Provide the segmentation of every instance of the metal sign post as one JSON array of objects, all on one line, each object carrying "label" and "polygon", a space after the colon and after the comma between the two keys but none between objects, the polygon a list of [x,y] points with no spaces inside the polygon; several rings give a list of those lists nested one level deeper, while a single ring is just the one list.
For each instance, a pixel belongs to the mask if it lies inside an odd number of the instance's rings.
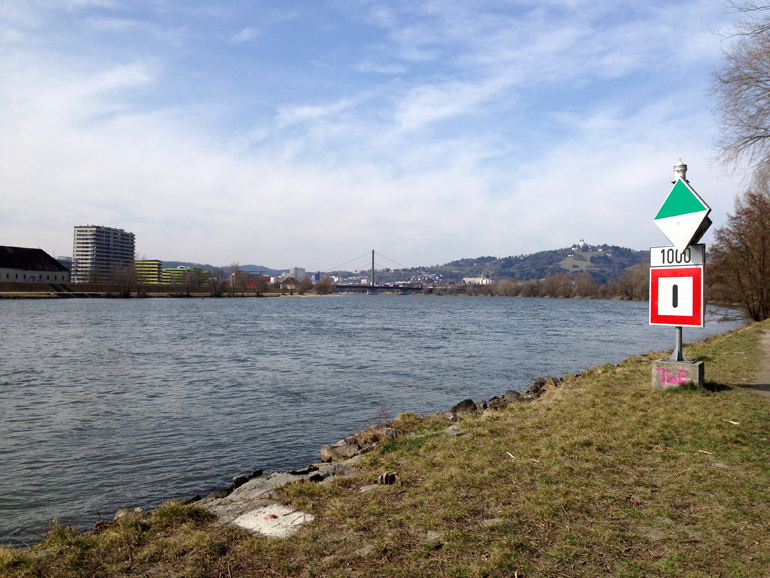
[{"label": "metal sign post", "polygon": [[687,166],[681,161],[673,167],[676,178],[674,186],[655,217],[654,221],[674,246],[650,248],[650,325],[675,326],[675,344],[670,360],[659,360],[653,363],[652,385],[654,389],[680,385],[689,382],[703,383],[703,362],[691,362],[685,358],[683,350],[683,326],[703,327],[705,323],[704,277],[705,269],[705,245],[697,243],[712,223],[708,216],[711,210],[690,185],[686,178]]},{"label": "metal sign post", "polygon": [[683,348],[683,331],[681,326],[675,326],[675,346],[671,356],[670,360],[680,362],[687,361],[684,355]]}]

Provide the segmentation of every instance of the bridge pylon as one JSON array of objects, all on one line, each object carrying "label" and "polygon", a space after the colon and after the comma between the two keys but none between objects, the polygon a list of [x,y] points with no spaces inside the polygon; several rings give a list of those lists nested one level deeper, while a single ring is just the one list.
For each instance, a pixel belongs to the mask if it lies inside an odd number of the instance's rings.
[{"label": "bridge pylon", "polygon": [[370,285],[367,291],[367,295],[377,295],[378,291],[375,284],[375,252],[376,251],[372,250],[372,261],[370,281]]}]

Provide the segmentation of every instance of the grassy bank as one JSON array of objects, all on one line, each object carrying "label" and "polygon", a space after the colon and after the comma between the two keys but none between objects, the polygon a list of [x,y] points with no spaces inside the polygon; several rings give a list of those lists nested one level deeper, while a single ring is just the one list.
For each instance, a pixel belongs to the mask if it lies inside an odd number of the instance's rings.
[{"label": "grassy bank", "polygon": [[[759,360],[759,331],[770,327],[767,322],[686,347],[688,357],[706,361],[707,389],[688,387],[662,392],[650,391],[652,354],[571,376],[536,402],[470,417],[459,423],[465,436],[450,437],[441,432],[449,423],[437,417],[398,416],[392,423],[402,434],[362,460],[357,476],[327,485],[304,483],[282,488],[281,500],[316,516],[316,520],[295,536],[282,541],[251,537],[238,530],[215,528],[207,512],[199,507],[168,504],[146,518],[109,526],[87,536],[55,526],[44,542],[27,551],[0,550],[0,576],[109,576],[363,576],[545,577],[556,576],[770,576],[770,402],[744,387]],[[395,471],[404,483],[360,492],[385,471]]]}]

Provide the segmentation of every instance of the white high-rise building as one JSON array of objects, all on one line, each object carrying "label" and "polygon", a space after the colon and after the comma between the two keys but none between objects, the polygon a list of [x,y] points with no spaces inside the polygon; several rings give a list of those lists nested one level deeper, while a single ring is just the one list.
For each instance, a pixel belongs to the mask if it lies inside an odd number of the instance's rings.
[{"label": "white high-rise building", "polygon": [[88,225],[74,227],[73,251],[72,260],[72,282],[107,281],[116,269],[124,267],[133,267],[135,254],[135,234],[123,230],[109,227]]}]

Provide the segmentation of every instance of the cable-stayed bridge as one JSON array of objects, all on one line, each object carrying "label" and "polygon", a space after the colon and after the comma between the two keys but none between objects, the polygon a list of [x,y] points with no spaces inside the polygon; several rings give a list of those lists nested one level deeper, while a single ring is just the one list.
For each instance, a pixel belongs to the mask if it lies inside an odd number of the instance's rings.
[{"label": "cable-stayed bridge", "polygon": [[[395,284],[383,284],[377,285],[375,277],[376,266],[375,259],[375,255],[385,258],[403,268],[407,267],[372,250],[371,253],[371,268],[369,271],[369,283],[345,284],[339,283],[335,284],[336,288],[341,291],[366,291],[367,294],[376,295],[380,291],[393,291],[397,290],[400,294],[408,294],[414,292],[422,291],[425,286],[419,283]],[[350,260],[330,270],[335,271],[352,262],[363,258],[369,254],[365,254]]]}]

